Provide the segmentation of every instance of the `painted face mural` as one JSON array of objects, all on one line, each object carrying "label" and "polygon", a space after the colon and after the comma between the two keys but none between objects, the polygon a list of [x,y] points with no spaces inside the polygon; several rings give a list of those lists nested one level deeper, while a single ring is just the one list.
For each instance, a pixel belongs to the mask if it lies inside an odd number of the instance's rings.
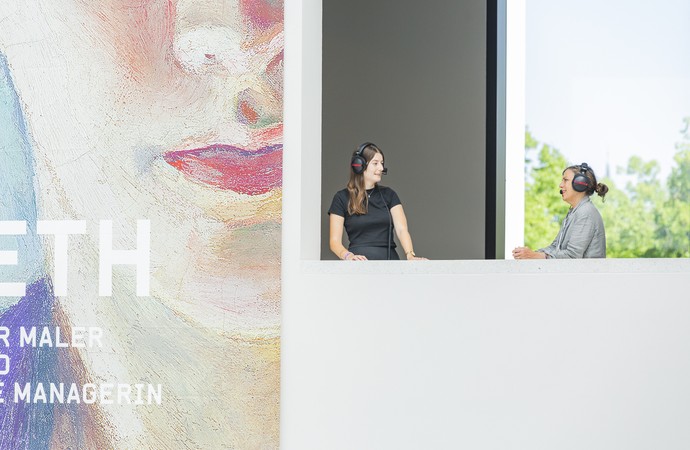
[{"label": "painted face mural", "polygon": [[[27,221],[26,235],[0,241],[1,249],[17,251],[17,264],[0,267],[0,281],[26,281],[26,296],[0,300],[0,352],[9,362],[4,374],[1,363],[0,447],[147,448],[277,448],[278,444],[280,267],[282,156],[283,7],[282,0],[192,1],[188,0],[37,0],[0,3],[1,124],[2,220]],[[148,236],[148,295],[136,295],[141,262],[112,267],[112,296],[100,292],[103,263],[103,221],[112,221],[112,249],[133,250]],[[42,233],[36,220],[76,222],[83,230],[69,234],[64,252],[55,233]],[[136,228],[141,219],[150,225],[149,235]],[[63,296],[55,286],[64,269]]]}]

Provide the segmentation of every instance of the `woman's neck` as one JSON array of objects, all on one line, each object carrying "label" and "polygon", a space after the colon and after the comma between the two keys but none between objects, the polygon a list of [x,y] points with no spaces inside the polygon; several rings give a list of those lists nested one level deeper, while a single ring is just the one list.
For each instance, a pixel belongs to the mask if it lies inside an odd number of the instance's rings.
[{"label": "woman's neck", "polygon": [[365,190],[369,190],[374,188],[375,186],[375,184],[371,184],[371,185],[365,183]]},{"label": "woman's neck", "polygon": [[570,205],[571,209],[573,209],[579,205],[581,201],[585,199],[583,198],[586,198],[586,195],[583,195],[583,196],[572,200],[572,204],[571,202]]}]

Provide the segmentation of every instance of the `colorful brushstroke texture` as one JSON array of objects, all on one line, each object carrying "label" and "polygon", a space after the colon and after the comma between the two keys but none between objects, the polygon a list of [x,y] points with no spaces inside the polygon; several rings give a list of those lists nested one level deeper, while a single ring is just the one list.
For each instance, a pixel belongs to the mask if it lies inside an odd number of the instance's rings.
[{"label": "colorful brushstroke texture", "polygon": [[[53,329],[60,324],[59,305],[55,303],[50,284],[45,278],[27,286],[27,295],[0,315],[0,327],[9,328],[9,347],[2,350],[11,362],[10,374],[0,378],[4,383],[4,391],[11,393],[5,396],[5,402],[0,408],[0,449],[76,448],[107,448],[111,446],[101,412],[93,406],[75,403],[65,404],[58,407],[49,403],[28,403],[21,401],[13,404],[12,394],[15,383],[23,387],[28,383],[35,387],[39,382],[46,386],[52,383],[74,384],[81,385],[90,382],[76,352],[52,347],[21,347],[19,343],[20,328],[29,329],[33,327]],[[63,323],[62,328],[67,333],[70,327]]]},{"label": "colorful brushstroke texture", "polygon": [[[0,448],[122,448],[165,449],[195,448],[278,449],[279,433],[281,218],[282,200],[283,4],[282,0],[243,0],[231,6],[226,2],[181,0],[99,1],[70,0],[66,2],[0,2],[0,220],[25,220],[27,235],[0,237],[0,250],[17,251],[19,264],[0,266],[0,281],[26,281],[28,293],[20,298],[0,298],[0,326],[9,329],[11,344],[0,349],[11,360],[10,373],[2,375],[4,403],[0,404]],[[113,221],[114,248],[130,249],[136,246],[136,220],[151,221],[150,296],[136,297],[133,267],[113,268],[113,296],[99,297],[99,220]],[[14,383],[79,385],[161,385],[162,402],[153,404],[13,401]],[[53,296],[55,237],[37,235],[37,220],[80,220],[86,222],[86,234],[69,236],[66,296]],[[64,336],[84,326],[103,330],[103,347],[18,346],[20,327],[59,328]]]},{"label": "colorful brushstroke texture", "polygon": [[165,160],[172,166],[176,168],[189,177],[203,183],[244,194],[253,195],[264,194],[282,185],[282,145],[273,145],[250,151],[232,146],[217,144],[198,149],[170,152],[165,155]]},{"label": "colorful brushstroke texture", "polygon": [[[13,220],[20,218],[26,220],[30,229],[35,230],[36,214],[37,210],[33,182],[33,170],[26,125],[10,75],[5,56],[0,52],[0,198],[0,220]],[[21,248],[25,264],[13,266],[0,266],[0,273],[5,279],[36,280],[42,272],[42,264],[43,258],[41,248],[35,233],[29,233],[22,236],[0,236],[0,244],[5,248]],[[0,311],[18,300],[0,297]]]}]

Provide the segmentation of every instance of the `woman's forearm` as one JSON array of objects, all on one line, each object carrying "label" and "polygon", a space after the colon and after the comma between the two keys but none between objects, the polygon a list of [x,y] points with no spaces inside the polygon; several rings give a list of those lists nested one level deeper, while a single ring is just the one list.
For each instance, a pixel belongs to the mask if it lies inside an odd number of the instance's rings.
[{"label": "woman's forearm", "polygon": [[414,257],[414,249],[410,233],[406,230],[397,230],[396,234],[399,240],[404,252],[407,259]]},{"label": "woman's forearm", "polygon": [[347,253],[349,253],[349,251],[343,246],[341,242],[335,242],[331,241],[330,244],[330,248],[333,253],[340,259],[347,259]]}]

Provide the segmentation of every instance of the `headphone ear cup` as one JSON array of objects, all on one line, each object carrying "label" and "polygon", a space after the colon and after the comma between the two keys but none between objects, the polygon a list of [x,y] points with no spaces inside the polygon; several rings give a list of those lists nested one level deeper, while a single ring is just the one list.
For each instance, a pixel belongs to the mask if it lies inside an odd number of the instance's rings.
[{"label": "headphone ear cup", "polygon": [[369,146],[376,146],[371,142],[363,142],[358,148],[351,160],[351,165],[352,171],[356,174],[362,174],[365,170],[367,166],[367,162],[363,155],[365,148]]},{"label": "headphone ear cup", "polygon": [[589,187],[589,179],[586,175],[582,173],[577,173],[574,177],[572,181],[572,186],[575,191],[580,192],[586,192]]},{"label": "headphone ear cup", "polygon": [[351,168],[354,173],[359,175],[363,173],[366,168],[366,161],[364,157],[358,154],[357,154],[351,158]]}]

